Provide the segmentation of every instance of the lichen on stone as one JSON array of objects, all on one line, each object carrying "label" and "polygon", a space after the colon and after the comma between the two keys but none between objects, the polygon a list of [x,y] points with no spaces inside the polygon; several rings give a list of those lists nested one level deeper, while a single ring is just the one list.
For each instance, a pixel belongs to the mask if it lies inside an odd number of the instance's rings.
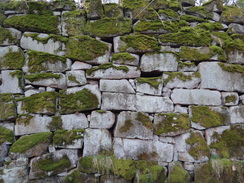
[{"label": "lichen on stone", "polygon": [[164,73],[168,75],[168,77],[164,80],[164,84],[168,85],[167,84],[167,83],[175,79],[176,78],[181,80],[184,81],[192,80],[192,77],[200,78],[200,74],[199,72],[195,72],[191,75],[187,75],[182,72],[166,72]]},{"label": "lichen on stone", "polygon": [[25,75],[24,77],[25,79],[30,81],[31,82],[39,81],[45,79],[54,79],[52,78],[56,79],[60,79],[61,74],[60,76],[60,74],[50,73],[37,73],[35,74],[29,75]]},{"label": "lichen on stone", "polygon": [[4,143],[5,142],[13,143],[14,141],[14,132],[11,130],[4,127],[0,126],[0,144]]},{"label": "lichen on stone", "polygon": [[52,120],[51,121],[48,125],[47,127],[52,131],[62,130],[64,128],[62,126],[63,124],[61,116],[52,116]]},{"label": "lichen on stone", "polygon": [[75,130],[76,129],[68,131],[64,130],[58,130],[54,132],[53,140],[53,144],[57,146],[61,146],[70,145],[73,143],[74,143],[75,140],[83,138],[83,135],[85,130],[83,129],[77,129]]},{"label": "lichen on stone", "polygon": [[239,73],[243,75],[244,73],[244,66],[239,65],[235,64],[230,64],[218,63],[219,66],[225,71],[235,73]]},{"label": "lichen on stone", "polygon": [[89,75],[90,75],[94,72],[98,70],[105,70],[111,68],[118,70],[122,70],[122,71],[127,73],[129,70],[129,68],[125,66],[116,66],[111,63],[104,63],[106,64],[102,64],[96,67],[94,67],[90,69],[89,69],[85,72]]},{"label": "lichen on stone", "polygon": [[119,132],[122,133],[126,133],[129,129],[130,131],[130,128],[134,126],[134,125],[131,120],[126,120],[122,126],[120,127]]},{"label": "lichen on stone", "polygon": [[153,128],[153,125],[151,121],[149,116],[144,113],[140,112],[138,112],[137,115],[136,120],[137,120],[142,123],[142,125],[149,129],[150,130],[154,129]]}]

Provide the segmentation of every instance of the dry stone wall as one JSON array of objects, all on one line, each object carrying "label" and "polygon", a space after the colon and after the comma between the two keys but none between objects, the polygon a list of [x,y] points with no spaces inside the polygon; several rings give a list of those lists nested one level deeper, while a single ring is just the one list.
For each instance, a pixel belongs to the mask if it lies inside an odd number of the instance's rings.
[{"label": "dry stone wall", "polygon": [[244,24],[244,10],[237,7],[223,7],[220,1],[212,0],[199,7],[194,6],[193,0],[156,0],[152,1],[146,0],[86,0],[77,9],[74,2],[68,1],[38,2],[11,1],[2,4],[0,16],[0,138],[0,182],[6,183],[21,182],[87,182],[118,183],[140,182],[144,183],[157,182],[175,183],[180,182],[244,182]]}]

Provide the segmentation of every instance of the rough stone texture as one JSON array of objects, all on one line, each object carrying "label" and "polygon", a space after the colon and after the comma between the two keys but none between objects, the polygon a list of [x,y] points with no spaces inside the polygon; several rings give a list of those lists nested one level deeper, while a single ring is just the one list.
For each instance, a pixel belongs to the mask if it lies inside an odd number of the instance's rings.
[{"label": "rough stone texture", "polygon": [[89,156],[95,155],[101,153],[99,152],[105,151],[110,152],[112,148],[112,139],[110,133],[105,129],[86,129],[85,133],[84,134],[84,146],[83,155],[84,157]]},{"label": "rough stone texture", "polygon": [[102,0],[102,4],[113,3],[121,4],[121,0]]},{"label": "rough stone texture", "polygon": [[154,95],[160,95],[162,94],[163,82],[161,78],[156,79],[157,82],[162,82],[157,86],[159,87],[154,87],[151,85],[147,83],[141,83],[137,81],[139,80],[136,80],[136,91],[140,93],[142,93]]},{"label": "rough stone texture", "polygon": [[84,139],[82,138],[78,138],[80,139],[76,139],[71,142],[73,143],[67,144],[62,144],[54,145],[55,148],[59,148],[70,149],[81,149],[83,146]]},{"label": "rough stone texture", "polygon": [[101,128],[110,129],[113,125],[115,122],[115,117],[114,113],[113,113],[110,111],[92,111],[91,116],[90,124],[90,128]]},{"label": "rough stone texture", "polygon": [[244,106],[232,106],[234,107],[230,107],[230,120],[232,124],[239,123],[244,123]]},{"label": "rough stone texture", "polygon": [[67,86],[70,87],[82,85],[85,85],[87,82],[85,75],[85,72],[80,70],[76,70],[78,71],[70,71],[66,72],[66,74]]},{"label": "rough stone texture", "polygon": [[6,143],[2,143],[1,145],[0,143],[0,166],[3,166],[3,162],[4,160],[8,155],[9,148],[7,144]]},{"label": "rough stone texture", "polygon": [[81,113],[74,113],[76,114],[61,115],[62,123],[62,127],[67,130],[77,129],[84,128],[88,128],[88,121],[85,114]]},{"label": "rough stone texture", "polygon": [[115,64],[125,65],[138,66],[139,64],[139,59],[140,59],[139,55],[134,54],[130,53],[129,54],[134,57],[134,60],[129,60],[121,59],[115,60],[111,59],[111,62]]},{"label": "rough stone texture", "polygon": [[9,38],[8,38],[2,41],[2,43],[0,43],[1,46],[4,46],[13,45],[17,43],[18,43],[19,39],[20,41],[21,36],[21,32],[19,30],[12,28],[8,28],[5,30],[8,30],[12,37],[11,41]]},{"label": "rough stone texture", "polygon": [[196,72],[198,69],[196,65],[194,65],[196,64],[189,61],[185,61],[187,62],[183,62],[179,63],[178,67],[178,71],[181,72]]},{"label": "rough stone texture", "polygon": [[244,51],[240,50],[236,50],[228,52],[228,60],[226,60],[230,63],[240,64],[244,64]]},{"label": "rough stone texture", "polygon": [[20,167],[15,167],[7,169],[5,169],[3,170],[3,174],[0,178],[2,178],[4,183],[22,182],[28,182],[26,181],[28,177],[28,170],[27,166],[22,166]]},{"label": "rough stone texture", "polygon": [[92,65],[78,61],[76,61],[72,64],[71,69],[74,70],[79,70],[84,69],[84,70],[92,68]]},{"label": "rough stone texture", "polygon": [[120,80],[107,80],[101,79],[99,84],[100,88],[99,87],[100,91],[110,92],[127,93],[135,93],[135,92],[131,85],[128,81],[129,80],[124,79]]},{"label": "rough stone texture", "polygon": [[208,145],[209,145],[217,140],[216,139],[216,138],[213,137],[213,136],[215,132],[221,135],[223,132],[224,131],[231,128],[229,127],[231,126],[220,126],[222,127],[218,127],[206,129],[205,133],[205,137]]},{"label": "rough stone texture", "polygon": [[15,106],[13,101],[9,101],[9,102],[2,101],[1,96],[0,97],[0,121],[6,120],[10,120],[16,118],[16,114],[17,116]]},{"label": "rough stone texture", "polygon": [[[118,116],[118,118],[114,134],[115,137],[125,138],[129,138],[136,139],[134,138],[143,139],[153,139],[153,125],[148,115],[143,113],[122,111]],[[141,115],[143,119],[142,118],[141,120],[139,115]]]},{"label": "rough stone texture", "polygon": [[220,90],[229,91],[235,91],[244,92],[244,75],[240,74],[242,73],[228,72],[224,71],[218,64],[217,62],[205,62],[199,64],[199,71],[201,75],[201,88],[207,88]]},{"label": "rough stone texture", "polygon": [[222,96],[223,104],[227,106],[238,105],[239,101],[239,98],[238,93],[232,92],[222,92]]},{"label": "rough stone texture", "polygon": [[228,25],[230,26],[229,27],[232,33],[239,34],[244,34],[244,26],[240,25],[241,24],[232,23]]},{"label": "rough stone texture", "polygon": [[221,96],[220,92],[216,91],[212,91],[203,89],[193,89],[189,90],[185,89],[174,89],[171,96],[172,100],[175,104],[192,105],[192,104],[201,105],[221,105]]},{"label": "rough stone texture", "polygon": [[163,53],[159,54],[144,54],[141,59],[141,65],[140,67],[143,72],[161,71],[177,71],[178,64],[177,59],[175,55],[171,53]]},{"label": "rough stone texture", "polygon": [[14,70],[4,70],[1,72],[2,80],[2,84],[0,86],[0,93],[19,93],[19,94],[23,93],[23,92],[20,86],[19,85],[19,80],[16,75],[12,76],[11,77],[11,73],[13,73],[16,71]]}]

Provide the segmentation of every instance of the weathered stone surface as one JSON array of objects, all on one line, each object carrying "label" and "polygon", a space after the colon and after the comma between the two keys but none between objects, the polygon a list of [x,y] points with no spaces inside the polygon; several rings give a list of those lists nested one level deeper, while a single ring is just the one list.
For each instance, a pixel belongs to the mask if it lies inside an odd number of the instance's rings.
[{"label": "weathered stone surface", "polygon": [[244,51],[240,50],[234,50],[229,52],[228,53],[228,60],[227,60],[229,63],[242,64],[244,63]]},{"label": "weathered stone surface", "polygon": [[22,135],[36,133],[41,132],[45,132],[49,131],[48,124],[51,122],[52,118],[48,116],[35,115],[33,116],[27,116],[19,117],[17,120],[15,127],[15,135]]},{"label": "weathered stone surface", "polygon": [[195,6],[195,1],[193,0],[182,0],[180,1],[183,6]]},{"label": "weathered stone surface", "polygon": [[86,115],[82,113],[77,113],[75,114],[61,115],[62,123],[62,127],[67,130],[77,129],[84,128],[88,128],[88,121]]},{"label": "weathered stone surface", "polygon": [[10,95],[12,94],[0,94],[0,121],[5,120],[10,120],[16,117],[16,112],[15,105],[13,101],[15,99]]},{"label": "weathered stone surface", "polygon": [[67,86],[70,87],[82,85],[85,85],[87,82],[85,75],[85,72],[80,70],[78,71],[67,71],[66,74]]},{"label": "weathered stone surface", "polygon": [[244,33],[244,26],[240,25],[241,24],[232,23],[230,24],[229,25],[230,31],[231,33],[242,34]]},{"label": "weathered stone surface", "polygon": [[238,105],[239,101],[239,98],[238,93],[232,92],[222,92],[222,96],[223,104],[227,106]]},{"label": "weathered stone surface", "polygon": [[117,64],[125,65],[138,66],[139,64],[139,59],[140,59],[139,55],[134,54],[125,52],[126,53],[116,53],[112,55],[111,60],[112,63]]},{"label": "weathered stone surface", "polygon": [[177,71],[178,64],[176,56],[172,53],[161,53],[159,54],[144,54],[141,59],[141,65],[140,67],[143,72],[160,71]]},{"label": "weathered stone surface", "polygon": [[172,101],[176,104],[180,104],[189,105],[193,104],[200,105],[221,105],[221,97],[220,92],[216,91],[212,91],[203,89],[193,89],[189,90],[185,89],[174,89],[172,95],[171,94]]},{"label": "weathered stone surface", "polygon": [[72,70],[80,70],[85,69],[83,70],[90,69],[92,68],[92,65],[82,62],[78,61],[76,61],[72,64],[71,69]]},{"label": "weathered stone surface", "polygon": [[114,153],[117,159],[118,158],[129,158],[135,160],[143,160],[141,159],[147,160],[158,161],[159,164],[166,162],[171,162],[173,159],[173,150],[174,148],[172,144],[168,144],[157,141],[149,141],[143,140],[129,139],[115,138],[114,140],[114,144],[113,149],[114,147]]},{"label": "weathered stone surface", "polygon": [[175,72],[177,73],[172,72],[168,72],[163,74],[164,84],[169,88],[188,88],[190,89],[197,88],[200,82],[200,74],[197,72]]},{"label": "weathered stone surface", "polygon": [[13,45],[18,43],[18,42],[21,37],[21,32],[13,28],[2,28],[1,27],[0,32],[3,37],[0,39],[4,39],[0,41],[0,45],[3,46]]},{"label": "weathered stone surface", "polygon": [[21,182],[27,182],[28,178],[28,170],[27,166],[22,166],[20,167],[15,167],[8,169],[3,169],[3,174],[0,178],[2,179],[4,183]]},{"label": "weathered stone surface", "polygon": [[[90,70],[87,71],[87,78],[100,79],[98,78],[109,79],[114,79],[131,78],[135,78],[140,77],[141,72],[140,71],[137,67],[127,66],[121,66],[124,68],[120,68],[120,65],[111,65],[111,67],[105,69],[101,68],[99,68],[99,66],[94,67]],[[91,70],[95,68],[97,69],[95,70]],[[89,72],[90,71],[92,72]]]},{"label": "weathered stone surface", "polygon": [[9,149],[8,145],[4,143],[0,144],[0,166],[3,166],[3,162],[6,157],[7,157]]},{"label": "weathered stone surface", "polygon": [[23,92],[20,85],[18,77],[15,74],[15,70],[3,70],[2,72],[1,70],[2,82],[0,86],[0,93],[19,93],[19,94],[23,93]]},{"label": "weathered stone surface", "polygon": [[180,61],[178,65],[178,71],[181,72],[196,72],[198,69],[194,62],[186,61],[187,62],[182,62]]},{"label": "weathered stone surface", "polygon": [[139,112],[132,112],[122,111],[118,116],[118,118],[114,134],[115,137],[126,138],[130,138],[149,139],[153,139],[153,126],[152,122],[147,114]]},{"label": "weathered stone surface", "polygon": [[220,136],[223,132],[224,131],[231,128],[229,127],[231,126],[219,126],[221,127],[210,128],[205,130],[205,137],[208,145],[209,145],[216,141],[216,138],[214,138],[214,133],[218,133]]},{"label": "weathered stone surface", "polygon": [[160,95],[162,94],[163,82],[162,77],[155,77],[151,78],[138,78],[134,81],[136,81],[136,88],[137,92],[148,94],[155,95]]},{"label": "weathered stone surface", "polygon": [[239,123],[244,123],[244,106],[232,106],[234,107],[230,107],[230,120],[232,124]]},{"label": "weathered stone surface", "polygon": [[101,128],[110,129],[113,125],[115,122],[115,117],[114,113],[113,113],[110,111],[105,111],[99,110],[101,111],[92,111],[91,116],[90,124],[90,128]]},{"label": "weathered stone surface", "polygon": [[199,64],[199,71],[201,75],[201,88],[207,88],[220,90],[229,91],[235,91],[244,92],[244,77],[241,73],[233,72],[228,72],[223,70],[217,62],[205,62]]},{"label": "weathered stone surface", "polygon": [[120,80],[109,80],[101,79],[99,84],[100,88],[99,87],[100,91],[110,92],[127,93],[135,93],[135,92],[131,85],[128,81],[129,80],[124,79]]},{"label": "weathered stone surface", "polygon": [[84,136],[84,145],[83,156],[90,156],[98,154],[103,151],[105,151],[110,152],[112,149],[112,139],[110,133],[105,129],[86,129]]}]

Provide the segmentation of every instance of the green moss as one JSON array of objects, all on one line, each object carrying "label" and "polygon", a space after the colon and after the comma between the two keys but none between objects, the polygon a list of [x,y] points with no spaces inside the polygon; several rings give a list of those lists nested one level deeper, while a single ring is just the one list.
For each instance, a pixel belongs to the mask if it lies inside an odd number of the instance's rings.
[{"label": "green moss", "polygon": [[29,113],[47,113],[45,112],[51,113],[55,113],[56,111],[56,99],[58,94],[55,92],[42,92],[44,93],[40,93],[32,95],[28,97],[24,97],[17,100],[23,102],[21,109],[28,112]]},{"label": "green moss", "polygon": [[97,67],[94,67],[86,71],[88,72],[85,72],[89,75],[90,75],[94,72],[98,70],[102,70],[100,69],[105,70],[111,68],[113,68],[117,70],[121,70],[127,73],[129,70],[129,68],[125,66],[115,66],[111,63],[104,63],[106,64],[102,64]]},{"label": "green moss", "polygon": [[59,111],[63,114],[77,112],[89,110],[98,108],[99,101],[98,100],[97,96],[94,94],[89,90],[85,88],[75,93],[67,94],[66,95],[65,90],[62,90],[60,93],[60,104],[61,110]]},{"label": "green moss", "polygon": [[104,13],[105,17],[116,17],[118,18],[123,17],[123,9],[119,4],[115,3],[106,3],[108,4],[103,4]]},{"label": "green moss", "polygon": [[178,45],[198,46],[210,46],[211,42],[212,38],[211,40],[210,32],[202,29],[198,29],[189,27],[182,27],[179,32],[175,33],[171,33],[165,34],[159,36],[160,41],[164,43],[172,43]]},{"label": "green moss", "polygon": [[179,14],[173,10],[171,9],[167,9],[161,10],[161,8],[158,12],[158,14],[161,14],[159,15],[163,14],[167,16],[169,18],[179,18]]},{"label": "green moss", "polygon": [[29,31],[47,33],[59,33],[58,24],[59,24],[58,17],[56,16],[46,15],[42,15],[26,14],[28,15],[17,16],[13,16],[4,20],[4,26],[8,27],[12,27],[18,29],[22,31]]},{"label": "green moss", "polygon": [[102,17],[104,12],[103,13],[103,8],[101,0],[86,0],[85,3],[86,11],[88,18],[94,19],[95,18],[100,18]]},{"label": "green moss", "polygon": [[47,3],[49,2],[38,2],[30,1],[32,2],[27,2],[28,8],[28,9],[27,13],[30,14],[46,15],[53,15],[52,9],[51,11],[49,4]]},{"label": "green moss", "polygon": [[32,39],[42,43],[43,44],[48,44],[46,43],[50,40],[48,39],[52,39],[54,42],[57,41],[64,43],[68,42],[69,39],[65,37],[58,35],[53,34],[49,34],[47,37],[43,38],[37,37],[40,35],[37,33],[24,33],[26,34],[22,34],[26,37],[31,37]]},{"label": "green moss", "polygon": [[119,132],[122,133],[126,133],[129,129],[130,131],[130,128],[134,126],[134,125],[131,120],[126,120],[124,123],[124,125],[120,127]]},{"label": "green moss", "polygon": [[221,15],[221,19],[220,19],[222,22],[229,23],[241,22],[243,19],[244,13],[243,8],[239,8],[235,6],[226,6],[225,5],[224,10]]},{"label": "green moss", "polygon": [[30,124],[31,119],[34,117],[35,116],[33,116],[29,114],[19,114],[17,120],[16,118],[16,123],[20,124],[23,123],[24,123],[25,126]]},{"label": "green moss", "polygon": [[77,130],[72,130],[68,131],[64,130],[59,130],[55,132],[54,131],[53,141],[54,145],[60,146],[71,145],[74,141],[75,140],[83,138],[84,130],[85,129],[81,129]]},{"label": "green moss", "polygon": [[80,84],[80,83],[76,78],[75,76],[70,75],[69,77],[68,75],[68,80],[72,81],[78,84]]},{"label": "green moss", "polygon": [[[4,21],[6,18],[6,16],[2,13],[1,12],[1,8],[0,11],[0,26],[2,26]],[[1,3],[0,5],[1,7]],[[1,32],[1,29],[0,31]],[[0,33],[0,34],[1,34],[2,33]],[[0,37],[1,37],[1,36],[0,35]],[[0,42],[1,42],[1,41],[0,40]]]},{"label": "green moss", "polygon": [[205,106],[191,106],[192,113],[192,117],[191,119],[193,122],[198,123],[202,126],[208,128],[216,126],[220,126],[226,124],[228,120],[228,118],[226,114],[224,113],[215,111],[210,108],[211,107]]},{"label": "green moss", "polygon": [[166,181],[166,183],[189,183],[190,181],[190,176],[187,172],[182,166],[179,162],[175,162],[173,167],[171,171],[170,170],[169,175]]},{"label": "green moss", "polygon": [[108,46],[104,43],[88,36],[77,36],[75,37],[71,37],[67,43],[66,45],[67,49],[66,56],[72,59],[83,61],[89,61],[101,56],[102,56],[109,50]]},{"label": "green moss", "polygon": [[111,58],[111,62],[121,62],[122,64],[126,64],[125,63],[134,61],[136,58],[134,56],[127,52],[123,52],[121,53],[117,53],[113,54]]},{"label": "green moss", "polygon": [[190,7],[186,9],[186,12],[189,14],[193,14],[198,16],[202,18],[212,19],[213,15],[213,12],[208,10],[207,9],[205,6],[192,6],[194,7]]},{"label": "green moss", "polygon": [[137,78],[136,81],[139,83],[146,83],[150,85],[156,89],[158,89],[159,85],[162,84],[162,77],[153,77],[147,78],[139,77],[141,78]]},{"label": "green moss", "polygon": [[167,83],[176,78],[181,80],[184,81],[192,80],[192,77],[195,77],[200,78],[200,74],[199,72],[195,72],[191,75],[187,75],[181,72],[166,72],[164,73],[168,75],[167,79],[164,80],[164,84],[167,85]]},{"label": "green moss", "polygon": [[0,120],[5,120],[11,118],[15,118],[16,116],[16,111],[15,107],[16,108],[14,99],[13,95],[9,93],[10,94],[0,94]]},{"label": "green moss", "polygon": [[142,123],[142,125],[149,129],[150,130],[154,129],[153,128],[153,125],[151,121],[149,116],[144,114],[145,113],[139,112],[138,111],[137,116],[136,120],[137,120]]},{"label": "green moss", "polygon": [[49,79],[53,78],[58,79],[60,78],[60,75],[59,74],[49,73],[36,73],[38,74],[29,75],[25,75],[24,77],[31,82],[39,81],[43,79]]},{"label": "green moss", "polygon": [[27,10],[28,8],[27,3],[24,1],[17,1],[13,0],[15,1],[6,1],[6,8],[4,9],[9,10],[20,11]]},{"label": "green moss", "polygon": [[65,10],[72,10],[76,9],[76,6],[75,1],[71,0],[55,0],[53,1],[52,1],[50,5],[52,10],[62,11]]},{"label": "green moss", "polygon": [[181,69],[185,67],[191,68],[189,67],[195,67],[196,66],[194,62],[186,62],[178,61],[178,68]]},{"label": "green moss", "polygon": [[42,133],[37,133],[30,135],[24,136],[19,139],[11,146],[10,151],[10,152],[17,153],[25,153],[26,151],[39,144],[42,143],[50,142],[52,135],[52,133],[50,132],[40,132]]},{"label": "green moss", "polygon": [[48,128],[52,131],[61,130],[64,128],[62,128],[63,124],[61,116],[52,116],[52,121],[48,124]]},{"label": "green moss", "polygon": [[171,113],[161,113],[157,115],[163,120],[157,124],[154,125],[154,133],[157,135],[165,134],[169,133],[174,132],[186,131],[190,129],[190,124],[189,117],[187,114],[179,113],[181,114]]},{"label": "green moss", "polygon": [[49,63],[54,64],[60,62],[64,64],[66,63],[66,58],[61,56],[56,55],[43,52],[40,52],[32,50],[28,50],[27,52],[28,56],[28,72],[33,73],[44,71],[47,71],[48,69],[48,65]]},{"label": "green moss", "polygon": [[85,182],[85,178],[83,174],[77,170],[74,170],[73,172],[67,175],[66,176],[64,180],[64,183],[76,183]]},{"label": "green moss", "polygon": [[225,71],[230,72],[241,73],[243,76],[244,72],[244,66],[239,65],[231,64],[218,63],[219,66]]},{"label": "green moss", "polygon": [[97,110],[95,111],[101,114],[104,114],[108,112],[104,110]]},{"label": "green moss", "polygon": [[229,95],[231,96],[226,96],[225,99],[225,103],[230,103],[234,102],[235,103],[237,99],[238,98],[234,95]]},{"label": "green moss", "polygon": [[210,22],[204,22],[199,24],[198,23],[197,28],[199,28],[211,31],[218,30],[224,29],[223,28],[223,27],[221,23],[217,22],[212,23]]},{"label": "green moss", "polygon": [[14,38],[8,29],[0,27],[0,44],[3,44],[4,42],[4,41],[8,40],[8,42],[13,43],[17,43],[16,38]]},{"label": "green moss", "polygon": [[13,131],[8,129],[1,126],[0,127],[0,144],[5,143],[3,142],[8,142],[13,143],[14,141],[14,135]]},{"label": "green moss", "polygon": [[183,20],[187,21],[188,22],[207,22],[209,21],[195,16],[189,15],[183,15],[183,17],[182,15],[180,19]]},{"label": "green moss", "polygon": [[19,87],[23,89],[23,72],[19,70],[17,70],[10,73],[10,74],[12,78],[17,77],[18,79],[18,83]]},{"label": "green moss", "polygon": [[148,52],[159,51],[160,49],[159,44],[158,46],[158,42],[156,39],[146,35],[138,34],[140,35],[128,35],[120,37],[120,39],[127,45],[123,46],[122,46],[118,49],[122,52],[124,52],[132,49],[136,52]]},{"label": "green moss", "polygon": [[204,156],[210,157],[210,150],[204,138],[201,134],[200,132],[192,132],[191,131],[190,136],[187,140],[186,138],[186,143],[190,145],[190,149],[188,151],[190,155],[196,159],[200,159],[203,155]]}]

